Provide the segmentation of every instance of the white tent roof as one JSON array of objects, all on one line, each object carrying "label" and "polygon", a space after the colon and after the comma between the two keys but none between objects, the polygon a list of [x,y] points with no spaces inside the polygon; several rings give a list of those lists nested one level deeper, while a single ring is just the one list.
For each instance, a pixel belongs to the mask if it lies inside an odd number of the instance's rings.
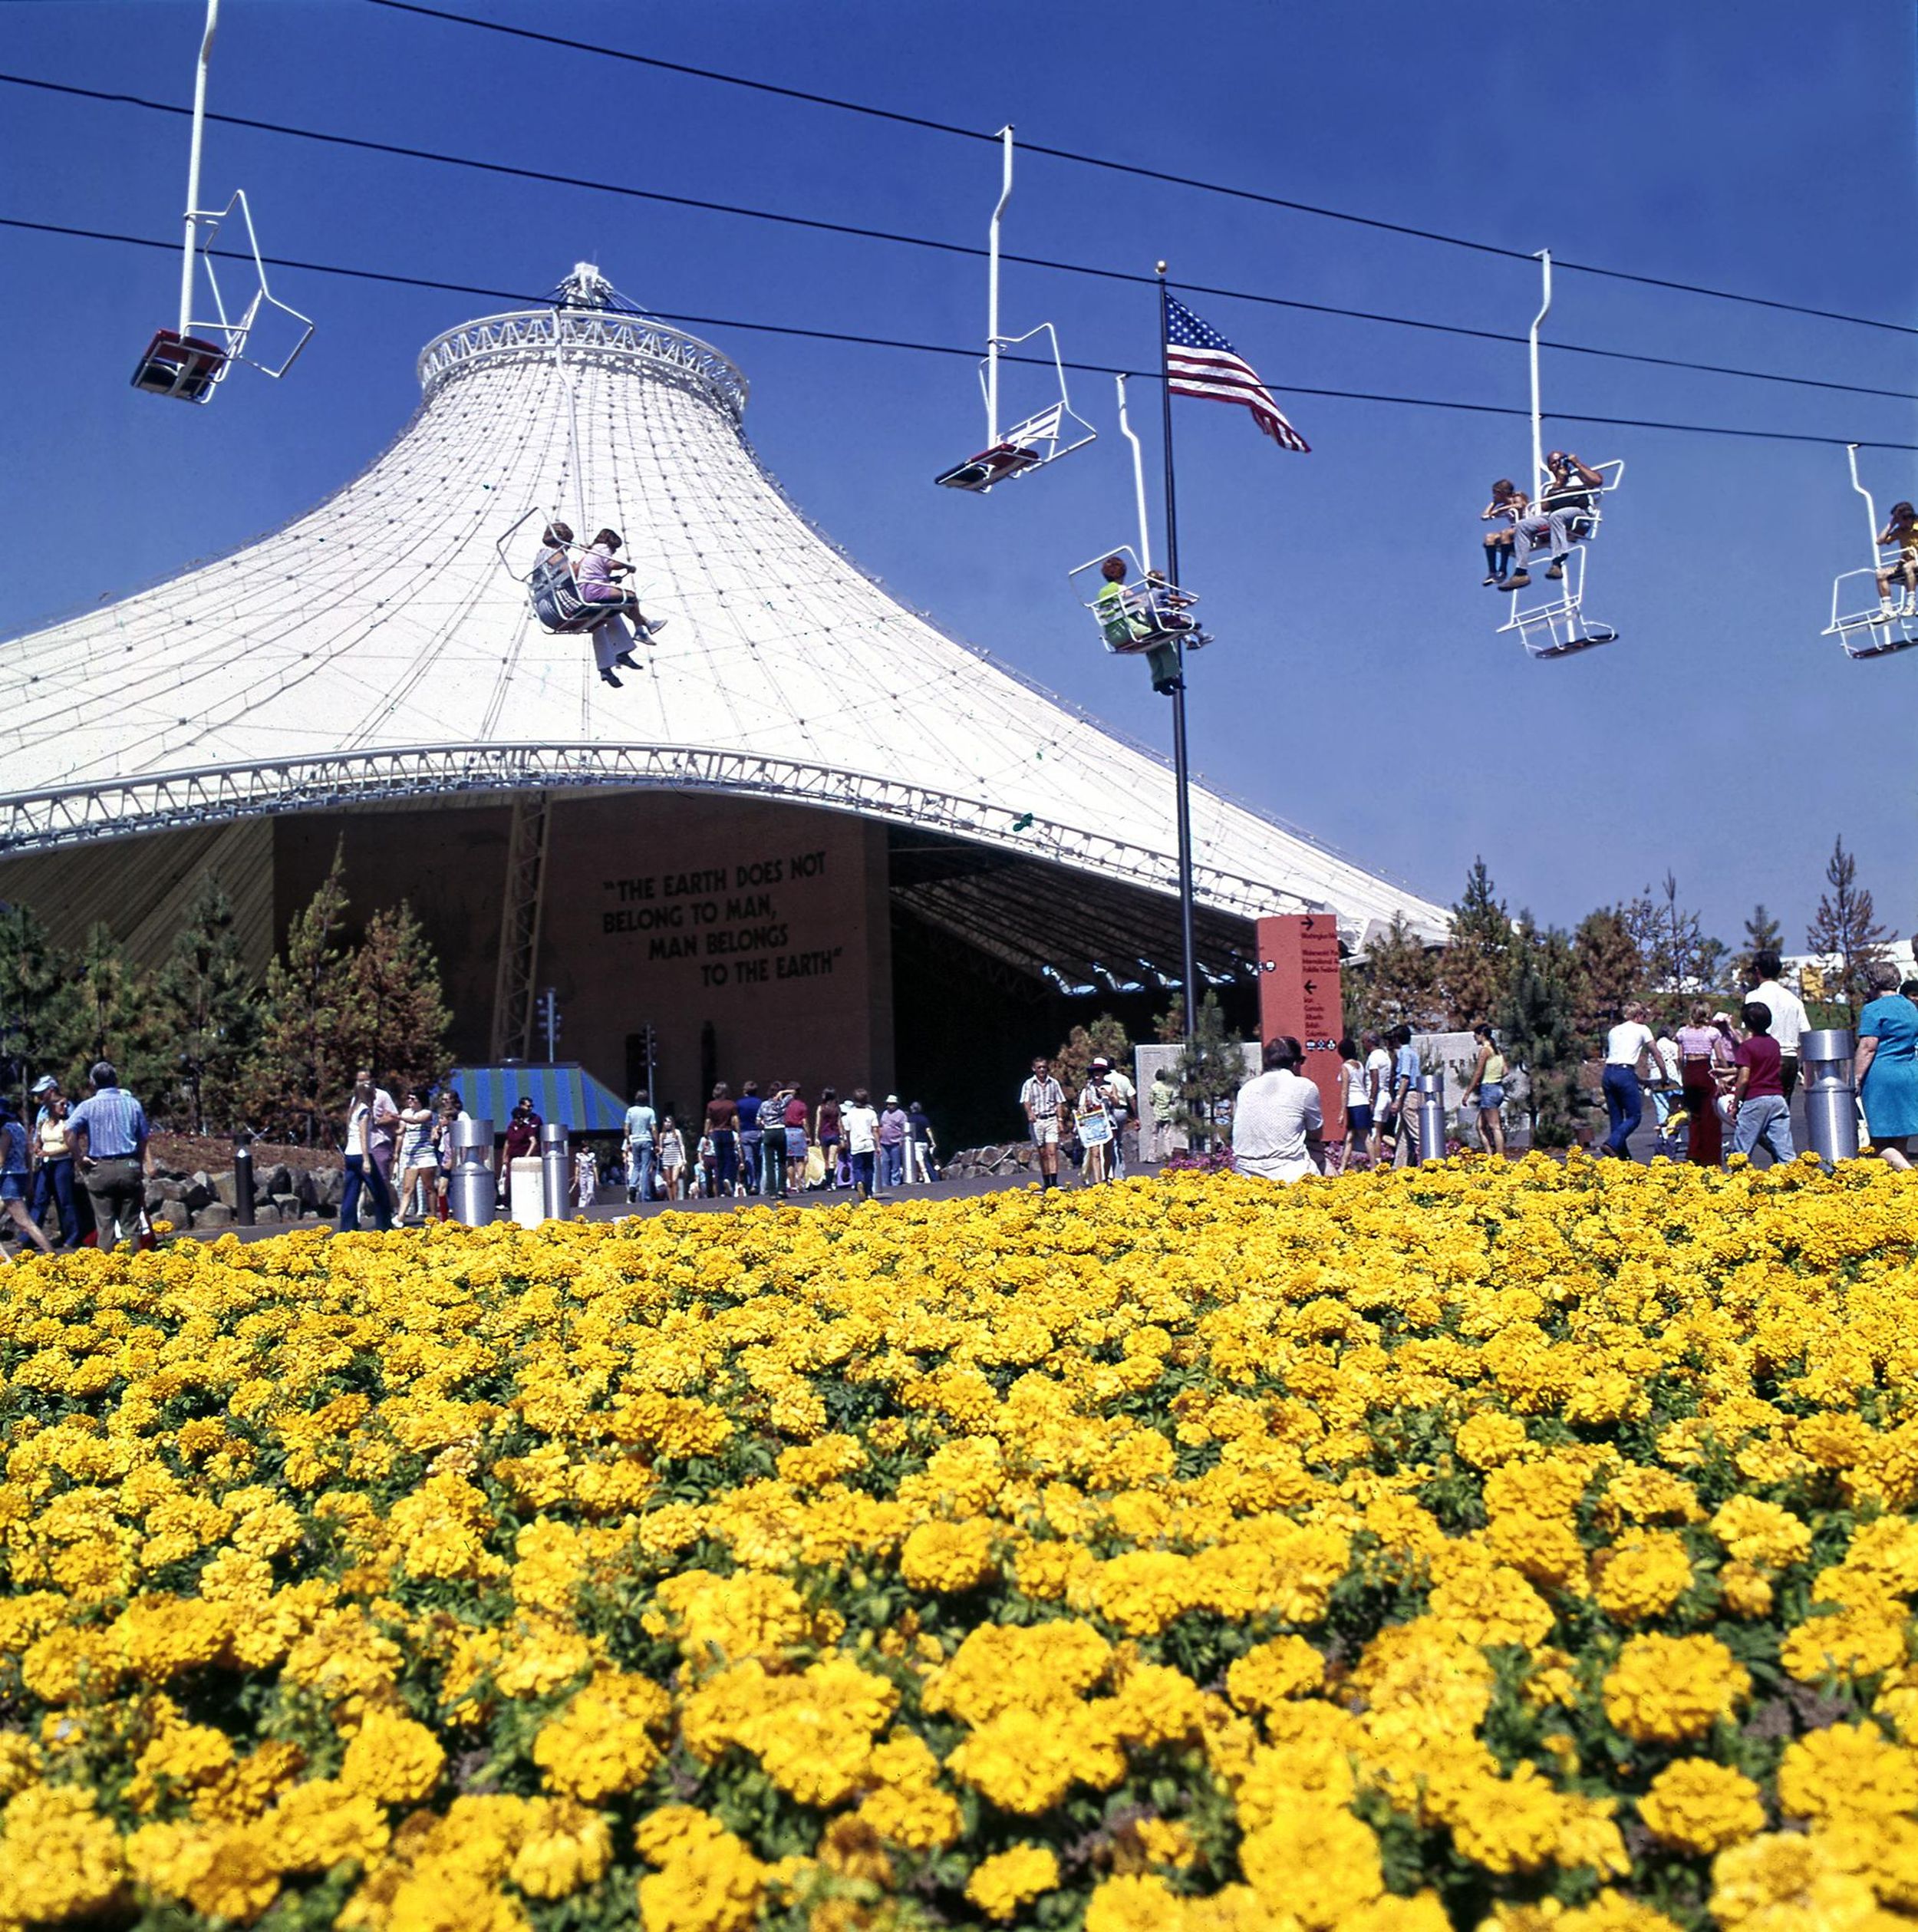
[{"label": "white tent roof", "polygon": [[[229,556],[1,648],[0,852],[18,852],[164,827],[384,798],[592,784],[700,788],[789,800],[934,829],[1134,885],[1175,890],[1173,789],[1165,765],[901,607],[794,510],[740,434],[746,385],[725,357],[685,334],[614,306],[571,306],[491,317],[448,331],[422,352],[423,407],[392,446],[360,476],[305,516]],[[1396,914],[1434,939],[1448,927],[1443,910],[1200,786],[1191,800],[1199,902],[1238,916],[1330,908],[1351,944]],[[513,518],[536,506],[588,534],[602,521],[621,528],[649,611],[671,621],[645,669],[615,691],[598,681],[588,639],[544,633],[495,549]],[[575,271],[574,298],[606,302],[607,284]],[[524,572],[536,551],[536,519],[509,553]]]}]

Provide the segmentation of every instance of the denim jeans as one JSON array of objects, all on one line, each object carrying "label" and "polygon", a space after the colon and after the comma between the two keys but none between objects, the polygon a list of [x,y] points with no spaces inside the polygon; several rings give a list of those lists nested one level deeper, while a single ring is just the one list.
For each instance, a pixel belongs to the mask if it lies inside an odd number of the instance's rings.
[{"label": "denim jeans", "polygon": [[711,1133],[714,1158],[715,1193],[721,1198],[731,1196],[737,1179],[737,1139],[734,1129],[713,1129]]},{"label": "denim jeans", "polygon": [[1767,1149],[1775,1162],[1789,1162],[1795,1158],[1788,1103],[1780,1096],[1748,1096],[1739,1106],[1736,1118],[1732,1152],[1748,1156],[1761,1144]]},{"label": "denim jeans", "polygon": [[338,1227],[341,1232],[351,1231],[358,1227],[358,1208],[363,1189],[371,1201],[377,1227],[384,1232],[391,1229],[393,1220],[391,1198],[377,1162],[369,1163],[362,1156],[350,1155],[345,1158],[344,1184]]},{"label": "denim jeans", "polygon": [[740,1175],[749,1194],[758,1195],[762,1190],[763,1175],[763,1133],[760,1130],[750,1129],[740,1132]]},{"label": "denim jeans", "polygon": [[879,1149],[880,1160],[880,1184],[883,1188],[898,1189],[904,1184],[904,1143],[900,1142],[881,1144]]},{"label": "denim jeans", "polygon": [[1626,1156],[1628,1137],[1639,1126],[1643,1111],[1641,1090],[1636,1070],[1631,1067],[1607,1063],[1603,1072],[1603,1089],[1610,1118],[1610,1129],[1603,1145],[1620,1157]]},{"label": "denim jeans", "polygon": [[628,1155],[627,1185],[636,1200],[643,1203],[654,1198],[656,1151],[650,1143],[631,1146]]},{"label": "denim jeans", "polygon": [[876,1155],[872,1151],[855,1151],[851,1154],[850,1158],[854,1185],[862,1198],[870,1198],[875,1192]]},{"label": "denim jeans", "polygon": [[82,1237],[74,1188],[74,1162],[71,1156],[61,1159],[43,1160],[33,1173],[29,1212],[36,1225],[41,1225],[50,1200],[57,1205],[61,1235],[59,1247],[68,1249],[78,1248]]}]

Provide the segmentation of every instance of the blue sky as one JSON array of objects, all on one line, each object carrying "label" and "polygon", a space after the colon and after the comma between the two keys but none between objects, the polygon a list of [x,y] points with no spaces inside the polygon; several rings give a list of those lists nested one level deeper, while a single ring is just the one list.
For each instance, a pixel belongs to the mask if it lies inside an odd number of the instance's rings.
[{"label": "blue sky", "polygon": [[[1476,514],[1491,476],[1525,473],[1524,421],[1287,394],[1289,384],[1523,404],[1524,349],[1194,295],[1280,394],[1315,453],[1277,453],[1237,409],[1178,405],[1183,567],[1221,641],[1195,664],[1190,715],[1196,767],[1225,790],[1444,901],[1481,852],[1509,902],[1564,921],[1675,871],[1683,895],[1729,941],[1758,899],[1801,941],[1834,833],[1843,832],[1894,931],[1918,923],[1911,749],[1918,655],[1856,665],[1821,637],[1834,573],[1866,560],[1841,449],[1568,425],[1547,434],[1591,457],[1628,460],[1586,595],[1623,641],[1563,664],[1536,664],[1494,631],[1504,605],[1480,585]],[[1023,137],[1563,257],[1896,321],[1913,320],[1914,13],[1905,0],[1677,8],[1656,0],[1542,10],[1528,35],[1495,11],[1385,0],[1372,6],[864,4],[713,0],[695,9],[467,0],[461,10],[991,130],[1010,119]],[[390,439],[417,401],[412,360],[428,336],[495,303],[285,272],[278,285],[321,328],[285,385],[237,379],[208,410],[166,406],[127,387],[136,351],[173,309],[176,257],[0,229],[0,311],[12,369],[0,508],[17,546],[0,584],[0,633],[130,589],[278,524],[347,479]],[[997,185],[989,147],[338,0],[227,0],[212,81],[215,109],[712,199],[974,242]],[[977,447],[980,411],[967,362],[710,327],[753,382],[748,432],[799,503],[908,601],[1139,738],[1165,743],[1168,708],[1083,628],[1064,571],[1130,531],[1130,486],[1106,377],[1076,377],[1073,398],[1106,433],[1089,450],[984,500],[931,489],[931,475]],[[657,312],[968,344],[984,335],[984,272],[973,261],[216,127],[209,131],[207,194],[246,186],[269,252],[509,289],[547,288],[582,255]],[[1537,304],[1527,265],[1027,157],[1006,231],[1009,249],[1216,285],[1518,332]],[[175,117],[0,87],[0,215],[157,236],[177,232],[186,135]],[[1918,392],[1918,339],[1566,273],[1549,328],[1568,341]],[[1918,443],[1913,404],[1547,354],[1547,409]],[[185,101],[200,7],[12,0],[0,68]],[[1056,321],[1070,357],[1146,368],[1157,354],[1150,292],[1014,266],[1005,279],[1005,325]],[[1867,454],[1880,504],[1918,491],[1912,455]]]}]

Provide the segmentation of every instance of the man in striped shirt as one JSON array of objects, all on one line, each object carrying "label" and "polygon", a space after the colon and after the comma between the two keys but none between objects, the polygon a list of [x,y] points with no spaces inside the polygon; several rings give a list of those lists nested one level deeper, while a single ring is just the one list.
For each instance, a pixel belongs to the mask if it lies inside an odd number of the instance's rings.
[{"label": "man in striped shirt", "polygon": [[91,1095],[70,1113],[67,1123],[68,1141],[92,1203],[100,1248],[110,1251],[121,1238],[139,1243],[144,1190],[143,1164],[150,1127],[139,1100],[118,1085],[117,1070],[104,1060],[91,1068]]}]

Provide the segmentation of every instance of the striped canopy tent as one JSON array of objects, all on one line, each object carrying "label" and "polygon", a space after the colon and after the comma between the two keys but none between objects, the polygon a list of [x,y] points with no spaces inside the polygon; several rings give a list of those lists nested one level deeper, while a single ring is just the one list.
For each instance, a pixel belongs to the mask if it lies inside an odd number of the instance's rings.
[{"label": "striped canopy tent", "polygon": [[496,1133],[503,1132],[520,1097],[529,1097],[543,1123],[562,1124],[574,1132],[608,1132],[623,1130],[626,1107],[616,1095],[576,1062],[507,1063],[501,1064],[456,1067],[447,1083],[460,1094],[466,1112],[475,1119],[491,1119]]}]

